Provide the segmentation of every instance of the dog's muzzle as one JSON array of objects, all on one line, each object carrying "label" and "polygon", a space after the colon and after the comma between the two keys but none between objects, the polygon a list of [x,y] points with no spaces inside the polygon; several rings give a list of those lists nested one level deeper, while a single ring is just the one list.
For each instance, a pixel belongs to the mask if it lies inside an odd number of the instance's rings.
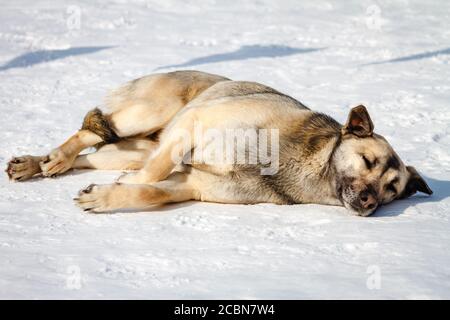
[{"label": "dog's muzzle", "polygon": [[369,186],[362,190],[358,192],[351,183],[346,185],[339,188],[339,195],[341,200],[345,207],[353,212],[357,215],[366,217],[374,213],[378,206],[379,206],[378,197],[373,187]]}]

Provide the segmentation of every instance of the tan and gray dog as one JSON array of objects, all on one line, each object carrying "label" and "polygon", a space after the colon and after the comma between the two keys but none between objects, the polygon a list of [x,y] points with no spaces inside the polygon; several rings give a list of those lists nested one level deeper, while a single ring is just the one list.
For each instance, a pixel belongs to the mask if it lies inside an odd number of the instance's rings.
[{"label": "tan and gray dog", "polygon": [[[312,111],[294,99],[271,88],[254,82],[233,81],[220,76],[194,71],[178,71],[169,73],[151,75],[132,81],[115,91],[105,100],[105,112],[95,109],[87,114],[80,130],[48,155],[15,157],[8,164],[7,173],[12,181],[23,181],[36,176],[52,177],[73,169],[140,170],[120,177],[117,183],[106,185],[92,185],[81,191],[75,201],[84,210],[96,213],[128,208],[141,209],[157,204],[195,200],[224,203],[251,204],[267,202],[280,204],[312,203],[344,206],[356,215],[369,216],[381,205],[412,195],[418,191],[431,194],[431,190],[413,167],[406,166],[383,137],[373,132],[374,127],[365,106],[357,106],[350,111],[346,125],[342,126],[329,116]],[[185,154],[198,152],[220,139],[191,140],[186,149],[186,135],[194,135],[199,123],[203,134],[212,128],[217,134],[234,130],[263,129],[276,130],[276,140],[270,141],[270,159],[276,159],[277,168],[270,174],[261,174],[264,163],[239,163],[196,161],[184,161]],[[79,155],[82,150],[95,145],[97,152]],[[257,152],[249,142],[245,153],[246,157]],[[232,148],[239,149],[234,143]]]}]

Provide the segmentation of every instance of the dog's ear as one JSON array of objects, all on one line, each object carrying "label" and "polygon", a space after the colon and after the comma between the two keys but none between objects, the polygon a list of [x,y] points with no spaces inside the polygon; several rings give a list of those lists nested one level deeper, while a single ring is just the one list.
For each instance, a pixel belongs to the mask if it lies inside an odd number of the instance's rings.
[{"label": "dog's ear", "polygon": [[364,137],[371,136],[373,132],[374,128],[373,123],[365,106],[359,104],[359,106],[352,108],[349,114],[347,122],[342,129],[342,134],[353,134],[359,137]]},{"label": "dog's ear", "polygon": [[431,195],[433,192],[422,177],[419,174],[415,168],[411,166],[406,166],[407,170],[408,171],[410,176],[403,192],[401,196],[401,198],[406,198],[414,194],[419,191],[426,194]]}]

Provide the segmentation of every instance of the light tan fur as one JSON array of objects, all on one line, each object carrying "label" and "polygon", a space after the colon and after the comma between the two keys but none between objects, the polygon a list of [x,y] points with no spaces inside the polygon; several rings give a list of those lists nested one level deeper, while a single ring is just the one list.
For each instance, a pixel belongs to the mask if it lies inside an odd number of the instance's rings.
[{"label": "light tan fur", "polygon": [[[363,105],[351,110],[347,123],[343,126],[326,116],[312,111],[294,99],[266,86],[254,82],[232,81],[223,77],[195,71],[181,71],[164,74],[152,75],[135,80],[118,89],[106,99],[106,113],[95,110],[86,117],[82,129],[47,156],[40,157],[26,156],[15,158],[8,164],[7,173],[13,181],[22,181],[37,175],[52,176],[63,173],[72,168],[124,170],[140,170],[120,177],[117,183],[109,185],[92,185],[80,192],[75,202],[83,209],[92,212],[107,212],[125,208],[142,209],[156,204],[194,200],[227,203],[242,203],[249,204],[267,202],[282,204],[303,203],[314,203],[345,206],[358,215],[367,216],[374,212],[377,206],[418,191],[432,192],[414,169],[403,164],[384,138],[373,132],[373,124]],[[185,150],[179,131],[194,135],[198,123],[205,132],[211,129],[223,134],[230,129],[277,129],[279,133],[279,171],[272,175],[260,175],[261,164],[251,165],[196,162],[186,163],[182,161],[187,151],[199,152],[217,141],[199,142],[192,140]],[[92,154],[78,155],[83,149],[97,145],[98,150]],[[180,153],[179,161],[174,161],[173,154]]]}]

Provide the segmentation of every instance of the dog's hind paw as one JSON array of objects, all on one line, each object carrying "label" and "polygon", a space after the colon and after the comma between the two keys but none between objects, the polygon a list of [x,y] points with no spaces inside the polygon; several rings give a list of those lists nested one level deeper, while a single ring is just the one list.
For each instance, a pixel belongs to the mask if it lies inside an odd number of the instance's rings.
[{"label": "dog's hind paw", "polygon": [[5,171],[11,181],[17,181],[21,182],[31,178],[35,175],[41,172],[41,168],[40,167],[39,162],[45,159],[45,157],[33,156],[27,155],[25,156],[15,157],[10,160],[7,165],[7,169]]},{"label": "dog's hind paw", "polygon": [[69,170],[72,166],[75,157],[73,156],[68,157],[65,153],[58,149],[56,149],[50,153],[48,157],[39,163],[40,168],[42,171],[42,175],[46,177],[54,177],[59,174],[61,174]]}]

